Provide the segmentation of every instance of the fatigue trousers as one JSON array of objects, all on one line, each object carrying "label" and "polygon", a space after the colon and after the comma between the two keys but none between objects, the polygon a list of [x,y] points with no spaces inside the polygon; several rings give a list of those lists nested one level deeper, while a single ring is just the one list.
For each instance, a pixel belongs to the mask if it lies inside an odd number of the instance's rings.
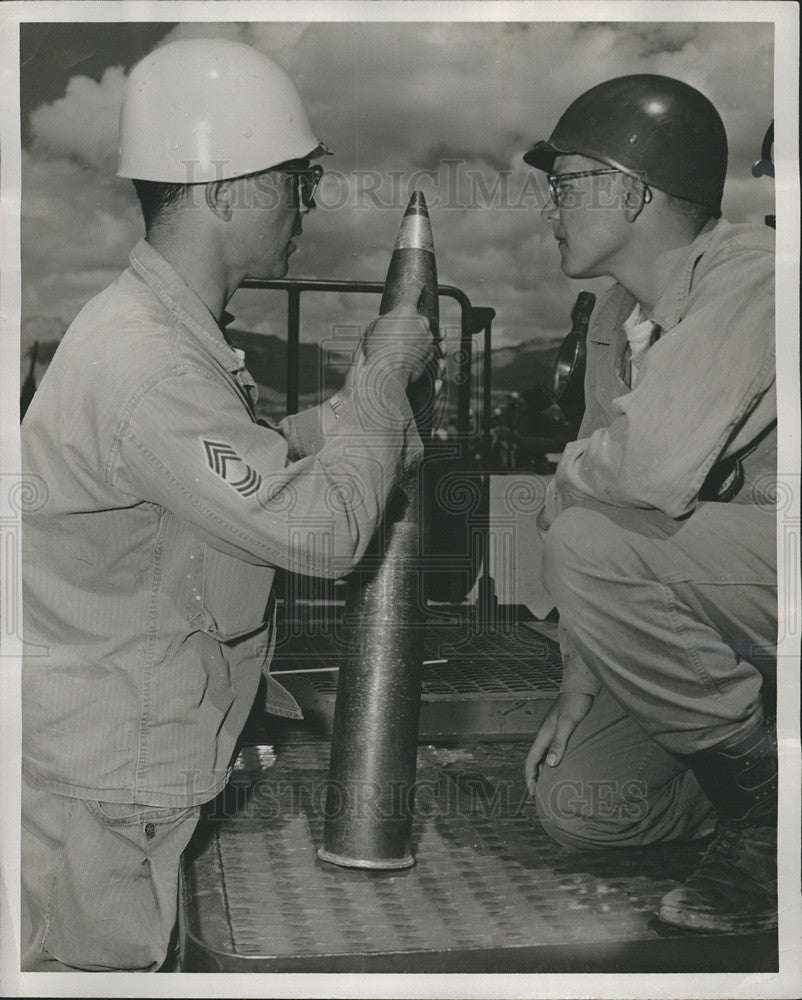
[{"label": "fatigue trousers", "polygon": [[540,768],[535,799],[543,825],[556,840],[573,847],[632,846],[665,839],[698,837],[712,831],[715,815],[683,757],[717,745],[759,724],[764,714],[761,692],[765,676],[773,688],[777,668],[776,509],[742,504],[706,503],[685,519],[675,520],[662,513],[593,503],[569,508],[556,517],[545,540],[544,579],[578,655],[601,687],[590,712],[574,732],[559,766]]},{"label": "fatigue trousers", "polygon": [[165,962],[176,917],[180,858],[198,822],[200,807],[169,808],[90,801],[58,795],[33,786],[23,778],[21,876],[22,944],[21,967],[23,971],[156,971]]}]

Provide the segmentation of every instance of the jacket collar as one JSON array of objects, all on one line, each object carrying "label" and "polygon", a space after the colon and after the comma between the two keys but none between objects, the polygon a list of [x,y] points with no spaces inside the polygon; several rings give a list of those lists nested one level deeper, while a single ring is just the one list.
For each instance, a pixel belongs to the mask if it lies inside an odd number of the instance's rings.
[{"label": "jacket collar", "polygon": [[[695,268],[701,258],[714,242],[724,239],[732,228],[731,224],[723,220],[710,220],[690,245],[686,253],[670,274],[668,281],[652,311],[644,311],[644,315],[663,330],[675,327],[684,313],[690,293]],[[625,336],[622,325],[625,318],[629,316],[636,301],[635,297],[620,284],[616,284],[593,319],[589,339],[596,343],[609,346],[614,340],[624,338],[621,343],[625,345]]]},{"label": "jacket collar", "polygon": [[196,337],[207,351],[228,371],[235,372],[243,367],[242,357],[225,341],[224,330],[234,317],[225,311],[220,326],[202,301],[173,268],[145,239],[141,239],[133,249],[129,258],[132,269],[155,293],[164,304]]},{"label": "jacket collar", "polygon": [[689,247],[687,253],[675,267],[671,273],[665,287],[653,309],[645,315],[664,330],[676,326],[683,314],[690,294],[694,271],[698,262],[714,241],[723,238],[731,227],[726,221],[710,219]]}]

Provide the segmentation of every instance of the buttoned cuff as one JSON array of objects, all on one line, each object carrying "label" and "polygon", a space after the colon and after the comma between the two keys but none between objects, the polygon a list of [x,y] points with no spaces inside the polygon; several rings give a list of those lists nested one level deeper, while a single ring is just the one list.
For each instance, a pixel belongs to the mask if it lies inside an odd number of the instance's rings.
[{"label": "buttoned cuff", "polygon": [[321,430],[321,408],[328,404],[322,404],[284,418],[276,428],[288,442],[288,460],[293,461],[318,453],[326,442]]},{"label": "buttoned cuff", "polygon": [[342,390],[320,405],[283,419],[276,428],[287,441],[290,461],[318,453],[327,441],[335,439],[361,444],[369,439],[386,441],[388,437],[401,446],[404,470],[408,471],[419,462],[423,454],[423,447],[405,389],[395,373],[380,364],[367,362],[360,351]]},{"label": "buttoned cuff", "polygon": [[390,369],[378,363],[372,363],[361,359],[352,367],[346,388],[320,407],[320,426],[323,436],[328,440],[335,438],[350,439],[355,443],[364,444],[366,440],[391,441],[401,447],[403,467],[405,471],[417,464],[423,454],[423,447],[404,386]]}]

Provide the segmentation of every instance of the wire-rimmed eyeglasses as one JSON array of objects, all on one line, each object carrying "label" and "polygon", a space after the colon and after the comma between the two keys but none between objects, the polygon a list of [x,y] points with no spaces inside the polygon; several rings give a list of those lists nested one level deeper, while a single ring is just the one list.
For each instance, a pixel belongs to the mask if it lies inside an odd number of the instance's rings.
[{"label": "wire-rimmed eyeglasses", "polygon": [[308,167],[286,167],[280,165],[274,169],[297,177],[298,208],[312,209],[315,207],[314,196],[324,172],[324,168],[319,164],[315,164]]},{"label": "wire-rimmed eyeglasses", "polygon": [[[547,178],[552,201],[558,207],[562,207],[570,191],[560,186],[567,181],[588,176],[608,175],[619,173],[623,173],[643,182],[643,178],[635,174],[630,174],[617,168],[604,168],[598,169],[557,174],[548,173]],[[647,202],[651,200],[651,193],[644,182]]]}]

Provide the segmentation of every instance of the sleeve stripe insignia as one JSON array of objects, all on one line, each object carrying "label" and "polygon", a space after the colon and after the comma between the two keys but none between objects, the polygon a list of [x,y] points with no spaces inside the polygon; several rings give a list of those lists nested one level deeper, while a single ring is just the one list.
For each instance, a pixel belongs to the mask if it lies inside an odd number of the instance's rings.
[{"label": "sleeve stripe insignia", "polygon": [[207,461],[210,469],[243,497],[250,497],[258,491],[262,483],[262,478],[257,472],[241,459],[229,444],[202,439]]}]

